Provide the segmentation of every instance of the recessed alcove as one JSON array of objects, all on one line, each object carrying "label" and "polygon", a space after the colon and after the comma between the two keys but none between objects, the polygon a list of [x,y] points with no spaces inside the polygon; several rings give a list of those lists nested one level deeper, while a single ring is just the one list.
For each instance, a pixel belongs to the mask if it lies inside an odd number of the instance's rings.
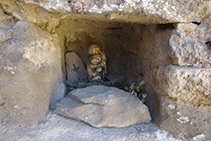
[{"label": "recessed alcove", "polygon": [[[154,121],[155,117],[159,118],[159,102],[154,85],[155,87],[154,69],[156,69],[161,65],[165,65],[172,64],[172,59],[167,53],[169,50],[169,40],[170,36],[174,30],[174,24],[149,24],[149,25],[133,23],[126,23],[106,21],[102,22],[103,21],[79,20],[66,19],[61,21],[60,25],[57,30],[58,36],[61,43],[60,43],[63,48],[63,54],[73,51],[80,57],[83,63],[85,68],[88,60],[89,59],[88,48],[91,44],[96,44],[100,46],[105,52],[107,59],[107,71],[106,78],[110,81],[117,81],[121,86],[127,85],[132,81],[138,83],[143,80],[146,82],[145,86],[146,90],[149,94],[149,99],[147,103]],[[65,71],[65,66],[63,66],[63,67]]]}]

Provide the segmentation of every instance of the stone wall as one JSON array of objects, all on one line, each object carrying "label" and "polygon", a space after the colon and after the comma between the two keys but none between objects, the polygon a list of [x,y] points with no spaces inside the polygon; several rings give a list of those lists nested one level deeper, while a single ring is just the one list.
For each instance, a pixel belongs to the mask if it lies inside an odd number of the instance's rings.
[{"label": "stone wall", "polygon": [[161,96],[161,116],[163,117],[161,123],[161,127],[168,130],[172,133],[179,136],[184,136],[191,137],[196,135],[203,134],[208,138],[211,137],[209,133],[211,130],[210,126],[211,108],[210,106],[211,102],[211,91],[210,87],[211,81],[211,52],[209,44],[210,38],[210,17],[203,19],[200,24],[187,23],[177,24],[176,28],[172,34],[169,40],[169,50],[168,54],[172,61],[172,64],[165,66],[161,65],[153,71],[155,75],[153,76],[156,81],[155,89]]}]

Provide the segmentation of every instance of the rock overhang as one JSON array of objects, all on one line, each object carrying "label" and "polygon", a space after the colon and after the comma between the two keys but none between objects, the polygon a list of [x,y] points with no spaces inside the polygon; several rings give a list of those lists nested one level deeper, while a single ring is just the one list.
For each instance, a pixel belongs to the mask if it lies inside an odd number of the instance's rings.
[{"label": "rock overhang", "polygon": [[[18,15],[14,10],[14,5],[18,6],[19,10],[15,9],[21,13],[22,10],[22,15],[26,14],[25,10],[29,9],[32,11],[38,7],[40,7],[51,13],[50,18],[46,16],[46,19],[50,20],[58,17],[62,19],[66,17],[72,17],[78,19],[102,20],[103,21],[113,21],[128,22],[146,24],[159,24],[170,23],[193,22],[200,22],[204,18],[210,15],[211,11],[209,7],[211,6],[211,1],[205,1],[198,0],[194,1],[178,0],[169,1],[169,0],[120,0],[111,1],[107,0],[98,1],[84,0],[80,1],[76,0],[56,0],[58,1],[50,0],[43,1],[29,0],[21,0],[17,1],[11,0],[13,1],[2,1],[1,3],[4,8],[9,12],[13,13],[20,18],[23,16]],[[28,18],[32,22],[38,22],[35,20],[33,21],[32,19]]]}]

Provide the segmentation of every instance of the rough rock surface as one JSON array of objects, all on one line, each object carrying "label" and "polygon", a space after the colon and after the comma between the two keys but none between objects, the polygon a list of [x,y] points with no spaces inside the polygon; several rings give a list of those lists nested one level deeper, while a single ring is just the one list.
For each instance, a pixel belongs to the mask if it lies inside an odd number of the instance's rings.
[{"label": "rough rock surface", "polygon": [[205,68],[187,67],[170,65],[166,67],[160,67],[158,71],[157,72],[157,77],[160,81],[160,82],[159,86],[164,95],[173,99],[180,101],[192,102],[197,103],[206,104],[210,105],[211,103],[211,69]]},{"label": "rough rock surface", "polygon": [[[175,138],[167,132],[160,129],[152,123],[131,125],[132,126],[121,128],[98,128],[92,127],[82,122],[72,119],[66,118],[62,116],[53,113],[49,111],[45,118],[38,123],[24,128],[16,127],[9,127],[9,128],[5,125],[0,125],[0,140],[3,141],[41,141],[39,140],[46,141],[115,141],[171,141],[182,141]],[[203,140],[203,136],[197,136],[194,138]]]},{"label": "rough rock surface", "polygon": [[[65,54],[66,64],[67,78],[69,82],[71,82],[78,81],[80,77],[81,80],[86,80],[87,78],[87,72],[81,59],[75,52],[69,52]],[[78,71],[78,75],[77,77],[77,73]],[[75,68],[74,67],[75,64]],[[75,69],[75,71],[73,70]]]},{"label": "rough rock surface", "polygon": [[55,87],[54,91],[51,96],[50,105],[53,105],[57,103],[62,99],[64,98],[67,90],[65,84],[63,83],[57,83]]},{"label": "rough rock surface", "polygon": [[[167,46],[166,51],[162,50],[163,46],[157,47],[154,52],[155,55],[159,61],[152,63],[151,81],[151,87],[157,95],[160,102],[160,113],[157,115],[161,117],[159,122],[163,128],[169,131],[176,136],[181,136],[192,137],[198,134],[202,134],[206,136],[206,140],[211,138],[209,134],[211,132],[209,120],[210,118],[211,90],[210,88],[211,80],[211,74],[210,63],[211,59],[210,40],[211,35],[210,32],[211,28],[210,23],[210,17],[207,17],[197,24],[195,23],[181,23],[174,25],[167,37],[167,42],[169,42],[169,46]],[[169,105],[178,110],[167,110]],[[194,120],[194,123],[189,121]],[[168,111],[166,114],[166,110]]]},{"label": "rough rock surface", "polygon": [[148,109],[145,105],[141,103],[139,99],[122,90],[118,89],[118,88],[96,85],[94,86],[88,87],[80,89],[77,89],[69,93],[67,97],[53,107],[55,113],[71,118],[83,121],[95,127],[123,127],[128,126],[139,123],[145,123],[151,120]]},{"label": "rough rock surface", "polygon": [[203,19],[203,20],[200,25],[189,23],[178,24],[176,28],[176,33],[172,34],[171,38],[170,39],[171,55],[173,59],[173,64],[175,65],[192,67],[190,66],[197,67],[210,68],[211,66],[211,50],[209,42],[211,41],[211,25],[210,20],[211,22],[211,17],[210,17]]},{"label": "rough rock surface", "polygon": [[58,1],[50,0],[43,1],[29,0],[24,0],[25,2],[30,3],[34,3],[39,5],[48,10],[52,9],[56,10],[60,12],[72,12],[80,14],[86,13],[88,14],[92,14],[96,13],[100,14],[111,20],[118,20],[135,22],[144,23],[155,23],[160,22],[158,23],[183,22],[199,21],[203,18],[209,15],[211,11],[209,9],[211,2],[206,0],[201,1],[201,0],[190,1],[182,0],[175,0],[171,1],[167,0],[99,0],[73,0],[70,2],[66,0],[56,0]]},{"label": "rough rock surface", "polygon": [[0,114],[0,122],[6,124],[16,124],[25,125],[30,123],[35,122],[45,115],[46,112],[48,111],[51,95],[54,91],[57,83],[61,82],[62,77],[61,66],[61,52],[60,48],[54,41],[54,37],[32,24],[25,21],[20,21],[15,18],[9,14],[5,14],[4,12],[0,12],[0,17],[1,22],[0,27],[1,38],[0,45]]},{"label": "rough rock surface", "polygon": [[196,0],[192,1],[182,0],[175,0],[171,1],[167,0],[114,0],[116,1],[108,0],[74,0],[70,1],[66,0],[44,0],[9,0],[2,0],[1,2],[3,7],[9,12],[13,13],[18,18],[22,20],[24,19],[30,22],[37,23],[50,21],[48,23],[49,26],[53,25],[55,26],[59,24],[58,17],[62,19],[66,17],[81,19],[99,20],[103,21],[110,20],[114,21],[133,22],[146,24],[155,23],[171,23],[186,22],[190,22],[194,21],[199,22],[205,17],[211,14],[210,8],[211,2],[207,0]]},{"label": "rough rock surface", "polygon": [[162,106],[161,115],[163,118],[161,124],[160,123],[161,128],[168,131],[179,138],[185,137],[188,138],[192,138],[195,136],[203,135],[204,137],[203,141],[204,140],[210,140],[211,138],[210,131],[211,133],[211,106],[207,105],[189,103],[185,102],[179,102],[174,100],[168,99],[162,97],[161,104]]}]

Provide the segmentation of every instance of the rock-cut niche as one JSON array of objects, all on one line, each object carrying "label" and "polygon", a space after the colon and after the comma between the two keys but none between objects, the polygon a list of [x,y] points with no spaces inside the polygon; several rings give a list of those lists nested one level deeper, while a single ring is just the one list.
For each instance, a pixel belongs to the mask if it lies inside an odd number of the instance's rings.
[{"label": "rock-cut niche", "polygon": [[[86,74],[80,73],[86,70],[86,65],[89,59],[88,48],[91,44],[96,44],[100,46],[105,53],[107,58],[107,70],[106,79],[110,82],[114,82],[116,87],[123,88],[127,85],[132,81],[136,83],[140,83],[143,79],[146,83],[145,86],[146,90],[149,94],[149,99],[150,99],[147,103],[150,109],[155,109],[154,107],[158,108],[159,103],[154,92],[153,85],[154,87],[153,69],[157,68],[160,64],[167,65],[172,63],[172,59],[165,53],[169,47],[169,39],[172,32],[174,28],[173,24],[155,25],[134,24],[130,23],[106,22],[100,22],[85,20],[71,20],[66,19],[61,22],[61,26],[58,30],[59,37],[64,41],[64,51],[66,62],[65,61],[66,69],[70,62],[67,58],[73,62],[76,62],[78,56],[81,61],[82,62],[78,62],[75,68],[78,68],[79,76],[82,78],[86,77]],[[76,75],[72,82],[78,79]],[[156,114],[156,110],[151,110],[151,112]],[[63,71],[66,73],[66,77],[68,80],[67,71]],[[73,70],[71,73],[75,73]]]}]

